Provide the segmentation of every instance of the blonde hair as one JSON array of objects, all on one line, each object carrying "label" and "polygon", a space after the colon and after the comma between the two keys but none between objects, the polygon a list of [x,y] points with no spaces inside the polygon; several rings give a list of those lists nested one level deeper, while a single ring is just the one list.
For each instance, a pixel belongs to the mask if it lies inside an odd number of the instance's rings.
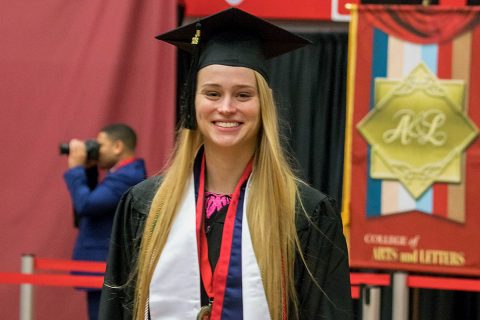
[{"label": "blonde hair", "polygon": [[[254,158],[254,169],[251,175],[249,202],[247,206],[247,214],[253,246],[260,270],[272,320],[282,319],[282,312],[288,309],[288,302],[292,300],[296,311],[297,303],[293,272],[295,256],[295,246],[299,244],[295,226],[295,202],[298,193],[295,176],[288,163],[280,143],[277,114],[271,90],[265,80],[259,73],[255,72],[259,95],[261,119],[261,127],[258,138],[258,145]],[[137,265],[132,278],[136,280],[134,303],[134,319],[143,319],[148,296],[149,288],[153,273],[167,239],[187,182],[191,175],[195,156],[202,143],[202,137],[198,130],[182,129],[179,134],[175,152],[161,184],[154,197],[144,229]]]}]

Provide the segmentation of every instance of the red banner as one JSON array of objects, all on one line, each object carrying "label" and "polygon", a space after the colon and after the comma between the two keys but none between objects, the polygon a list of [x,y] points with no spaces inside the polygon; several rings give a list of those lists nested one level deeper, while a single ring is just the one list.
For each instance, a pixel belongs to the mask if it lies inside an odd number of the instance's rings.
[{"label": "red banner", "polygon": [[[473,8],[452,9],[417,6],[358,6],[352,14],[350,37],[348,108],[345,160],[343,218],[350,232],[350,255],[352,267],[401,270],[468,275],[480,275],[480,252],[474,244],[479,243],[480,205],[478,201],[480,174],[480,142],[477,138],[480,121],[480,60],[476,58],[480,55],[480,10]],[[419,168],[409,167],[409,161],[423,163]],[[443,120],[433,125],[431,115]],[[438,162],[430,160],[440,156]]]}]

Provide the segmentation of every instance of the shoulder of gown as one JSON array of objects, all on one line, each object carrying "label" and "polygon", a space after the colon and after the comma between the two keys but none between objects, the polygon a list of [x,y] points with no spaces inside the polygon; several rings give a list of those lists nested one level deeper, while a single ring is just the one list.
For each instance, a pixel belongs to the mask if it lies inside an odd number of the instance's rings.
[{"label": "shoulder of gown", "polygon": [[336,208],[335,201],[326,195],[302,183],[299,186],[300,201],[297,201],[297,210],[296,225],[301,247],[301,253],[297,251],[295,266],[295,281],[298,298],[298,313],[300,319],[352,319],[352,304],[347,246],[343,232],[341,217]]},{"label": "shoulder of gown", "polygon": [[105,320],[116,319],[132,319],[134,280],[129,278],[132,270],[135,266],[143,232],[144,223],[148,214],[153,198],[161,182],[161,177],[156,176],[143,181],[128,190],[122,197],[117,207],[113,225],[109,251],[109,255],[102,292],[100,306],[99,319]]}]

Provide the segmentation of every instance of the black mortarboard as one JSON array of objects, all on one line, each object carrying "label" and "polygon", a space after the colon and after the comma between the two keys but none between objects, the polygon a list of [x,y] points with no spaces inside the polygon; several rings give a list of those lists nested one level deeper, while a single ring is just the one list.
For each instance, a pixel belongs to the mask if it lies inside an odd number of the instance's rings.
[{"label": "black mortarboard", "polygon": [[236,8],[231,8],[178,28],[158,36],[157,39],[167,42],[176,46],[180,49],[190,52],[192,56],[190,71],[182,97],[181,110],[184,116],[183,125],[187,128],[192,129],[196,127],[195,118],[194,101],[196,81],[196,74],[198,70],[208,65],[217,64],[232,66],[247,67],[259,72],[268,80],[266,68],[266,60],[304,46],[311,42],[271,23]]}]

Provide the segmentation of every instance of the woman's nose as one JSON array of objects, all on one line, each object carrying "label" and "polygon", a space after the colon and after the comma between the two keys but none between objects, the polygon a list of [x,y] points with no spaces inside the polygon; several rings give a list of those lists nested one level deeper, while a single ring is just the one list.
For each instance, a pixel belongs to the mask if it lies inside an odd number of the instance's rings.
[{"label": "woman's nose", "polygon": [[225,96],[222,100],[219,106],[218,111],[223,114],[230,114],[235,112],[236,110],[235,103],[234,105],[234,100],[229,96]]}]

